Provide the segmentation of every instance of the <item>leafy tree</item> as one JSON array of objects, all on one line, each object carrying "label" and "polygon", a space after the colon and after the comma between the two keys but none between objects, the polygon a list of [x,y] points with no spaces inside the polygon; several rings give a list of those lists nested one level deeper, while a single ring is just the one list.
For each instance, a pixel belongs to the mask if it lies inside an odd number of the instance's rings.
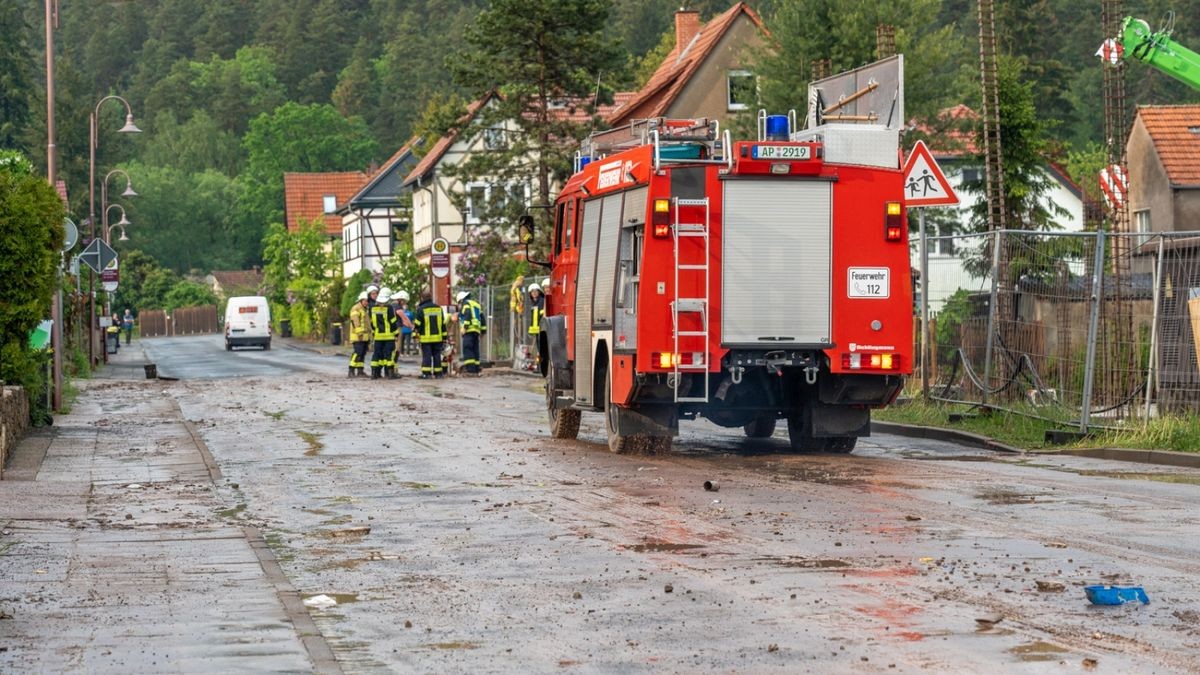
[{"label": "leafy tree", "polygon": [[64,209],[56,191],[43,178],[32,174],[32,165],[16,152],[0,151],[0,278],[20,281],[0,284],[0,380],[17,383],[29,388],[36,405],[40,388],[39,359],[29,350],[28,337],[41,319],[48,317],[51,298],[56,288],[56,269],[63,240],[62,227]]},{"label": "leafy tree", "polygon": [[364,291],[366,287],[370,284],[374,276],[372,270],[363,268],[359,270],[350,277],[345,280],[345,285],[339,305],[340,314],[347,317],[353,306],[358,300],[358,295]]},{"label": "leafy tree", "polygon": [[221,128],[207,111],[200,109],[182,123],[169,111],[160,112],[154,118],[140,155],[141,161],[150,165],[177,169],[183,171],[202,171],[206,169],[214,169],[228,176],[237,175],[243,162],[240,138],[231,131]]},{"label": "leafy tree", "polygon": [[[414,253],[410,238],[397,243],[392,255],[384,263],[381,275],[381,283],[394,291],[404,290],[409,293],[410,298],[414,299],[413,305],[423,286],[429,285],[429,269],[418,262]],[[348,290],[354,290],[352,285]]]},{"label": "leafy tree", "polygon": [[359,118],[344,118],[330,105],[301,105],[289,102],[269,114],[261,114],[253,120],[242,144],[248,154],[246,169],[239,177],[239,208],[247,230],[258,231],[264,224],[283,221],[283,172],[313,172],[350,170],[364,167],[378,152],[378,144],[371,138],[364,122]]},{"label": "leafy tree", "polygon": [[29,30],[17,3],[5,2],[0,5],[0,34],[6,36],[0,43],[0,148],[20,148],[22,133],[29,121],[31,102],[29,93],[32,88],[28,55],[29,49],[25,36]]},{"label": "leafy tree", "polygon": [[263,240],[264,254],[264,280],[268,290],[268,297],[277,302],[286,301],[288,291],[297,279],[319,280],[326,278],[339,262],[337,255],[341,248],[336,242],[331,246],[324,230],[324,224],[318,221],[301,221],[298,231],[290,232],[280,223],[271,224]]},{"label": "leafy tree", "polygon": [[224,59],[215,55],[207,62],[179,60],[172,66],[170,74],[156,84],[149,92],[146,102],[148,108],[157,111],[172,111],[178,120],[187,120],[195,110],[204,110],[216,125],[229,132],[240,135],[246,131],[248,123],[257,115],[270,112],[286,101],[286,88],[277,78],[273,52],[263,47],[244,47],[239,49],[233,59]]},{"label": "leafy tree", "polygon": [[568,175],[576,141],[585,135],[589,126],[572,121],[558,112],[564,102],[591,101],[598,77],[621,70],[621,58],[615,44],[601,34],[609,16],[609,3],[604,0],[493,0],[464,31],[465,47],[448,62],[457,84],[474,93],[498,91],[493,105],[482,110],[477,124],[470,128],[470,136],[477,138],[488,130],[512,124],[515,132],[507,134],[503,148],[493,152],[477,153],[457,167],[463,177],[495,177],[499,186],[531,185],[535,203],[550,204],[552,179]]},{"label": "leafy tree", "polygon": [[169,313],[179,308],[211,305],[216,305],[218,301],[211,288],[206,285],[186,280],[182,280],[176,283],[165,296],[164,307]]},{"label": "leafy tree", "polygon": [[148,281],[164,270],[155,259],[140,249],[132,249],[120,253],[120,283],[114,299],[114,307],[133,309],[135,313],[145,308],[158,308],[162,306],[162,297],[148,299],[145,294]]},{"label": "leafy tree", "polygon": [[194,270],[206,272],[212,269],[240,268],[257,257],[258,242],[236,227],[231,208],[236,196],[234,182],[222,173],[211,169],[193,173],[180,169],[132,163],[125,167],[133,179],[140,196],[123,202],[133,226],[128,229],[131,245],[135,245],[165,266],[181,274]]}]

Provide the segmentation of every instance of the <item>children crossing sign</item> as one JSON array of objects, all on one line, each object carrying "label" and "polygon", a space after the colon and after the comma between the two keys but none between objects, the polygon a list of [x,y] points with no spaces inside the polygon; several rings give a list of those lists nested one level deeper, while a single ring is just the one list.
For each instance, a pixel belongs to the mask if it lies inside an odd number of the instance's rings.
[{"label": "children crossing sign", "polygon": [[905,205],[910,208],[959,204],[959,199],[923,141],[918,141],[907,159],[903,170],[904,182]]}]

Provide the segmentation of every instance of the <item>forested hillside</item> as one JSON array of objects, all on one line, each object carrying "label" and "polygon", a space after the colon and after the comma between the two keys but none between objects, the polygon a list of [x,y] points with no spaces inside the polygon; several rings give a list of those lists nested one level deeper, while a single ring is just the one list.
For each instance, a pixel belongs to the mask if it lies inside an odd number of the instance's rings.
[{"label": "forested hillside", "polygon": [[[117,165],[129,170],[142,197],[128,202],[131,244],[178,272],[242,267],[259,261],[265,226],[282,218],[282,171],[358,170],[393,153],[412,132],[431,99],[455,95],[468,98],[479,92],[455,90],[448,66],[482,1],[464,0],[62,0],[58,44],[58,144],[61,174],[68,181],[74,212],[81,220],[87,209],[88,115],[99,98],[111,93],[127,97],[144,132],[138,136],[112,133],[123,124],[123,107],[110,103],[103,108],[97,166],[101,175]],[[919,118],[961,101],[975,108],[978,95],[975,6],[972,0],[761,0],[751,3],[762,15],[780,51],[762,55],[759,68],[761,101],[770,108],[801,107],[812,59],[830,58],[835,71],[872,60],[876,23],[896,24],[898,48],[909,58],[908,111]],[[996,4],[1003,51],[1020,61],[1056,154],[1095,148],[1102,142],[1101,69],[1094,53],[1102,38],[1098,0],[1012,0]],[[0,49],[0,145],[22,150],[44,165],[43,3],[0,0],[0,30],[6,37]],[[596,74],[607,91],[634,88],[669,48],[677,0],[612,0],[606,33],[627,53],[623,69]],[[1178,40],[1200,48],[1200,0],[1148,0],[1126,3],[1127,11],[1156,24],[1173,9]],[[1132,65],[1128,82],[1130,104],[1196,100],[1195,93],[1148,68]],[[729,7],[729,0],[689,1],[706,18]]]}]

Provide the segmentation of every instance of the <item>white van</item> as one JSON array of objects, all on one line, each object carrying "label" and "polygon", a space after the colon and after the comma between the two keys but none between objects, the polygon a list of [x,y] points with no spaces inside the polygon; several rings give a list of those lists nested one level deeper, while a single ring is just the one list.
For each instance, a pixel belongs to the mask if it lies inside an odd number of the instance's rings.
[{"label": "white van", "polygon": [[227,304],[224,323],[225,344],[226,350],[231,350],[236,346],[259,346],[268,351],[271,345],[271,323],[269,306],[266,298],[262,296],[231,297]]}]

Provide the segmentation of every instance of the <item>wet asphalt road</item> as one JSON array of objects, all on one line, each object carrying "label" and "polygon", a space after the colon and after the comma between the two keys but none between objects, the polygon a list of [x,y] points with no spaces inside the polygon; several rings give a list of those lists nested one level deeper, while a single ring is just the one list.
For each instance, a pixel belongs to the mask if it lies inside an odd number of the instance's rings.
[{"label": "wet asphalt road", "polygon": [[[226,354],[219,337],[146,340],[147,351],[164,374],[184,378],[171,390],[222,468],[229,519],[261,527],[290,579],[304,595],[331,594],[340,604],[311,612],[347,672],[1195,672],[1200,669],[1200,521],[1200,472],[1079,458],[997,455],[935,442],[884,436],[868,439],[853,456],[789,455],[785,436],[755,442],[703,422],[684,423],[673,454],[657,458],[608,454],[598,416],[585,414],[579,441],[548,440],[538,379],[497,374],[477,380],[371,382],[344,380],[344,360],[290,349]],[[1141,584],[1153,600],[1148,606],[1090,607],[1081,588],[1088,583]],[[975,621],[991,614],[1004,619],[988,627]],[[703,481],[717,480],[720,492],[704,492]]]}]

